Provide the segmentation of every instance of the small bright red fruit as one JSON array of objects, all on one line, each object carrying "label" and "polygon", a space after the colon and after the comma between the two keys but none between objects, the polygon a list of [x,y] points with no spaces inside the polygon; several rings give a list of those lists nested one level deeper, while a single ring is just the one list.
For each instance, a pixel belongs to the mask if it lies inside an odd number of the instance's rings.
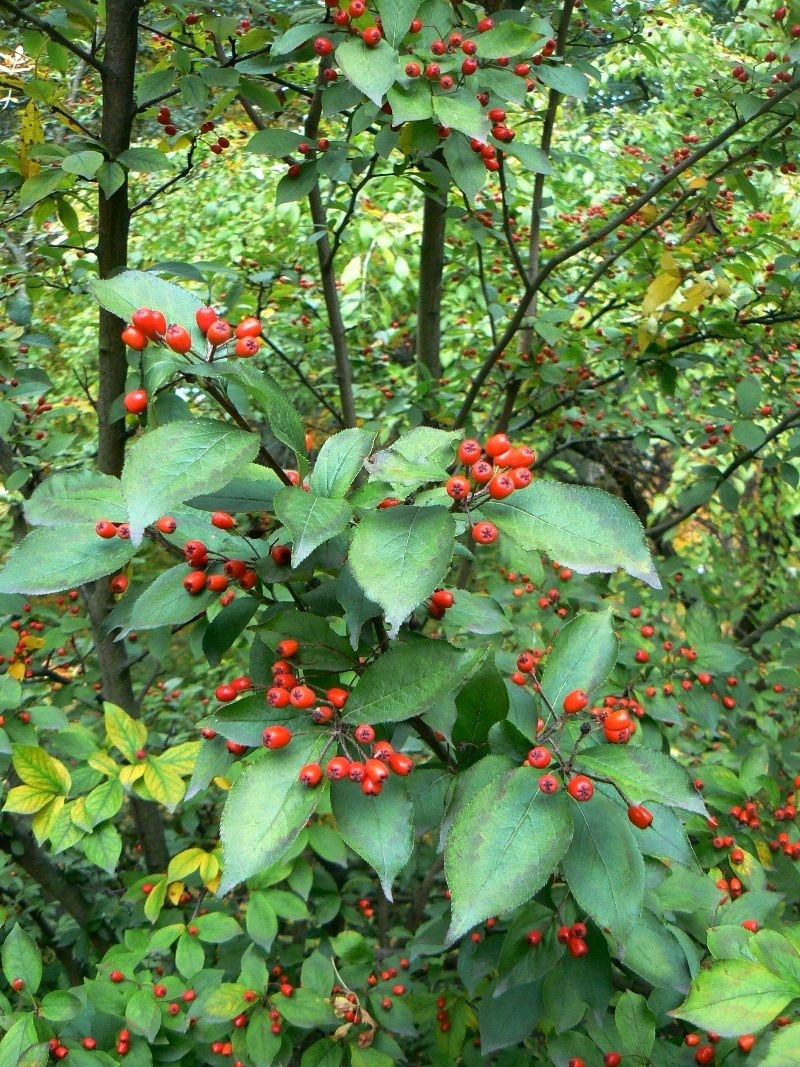
[{"label": "small bright red fruit", "polygon": [[364,794],[370,796],[375,796],[381,793],[382,783],[372,778],[369,775],[365,774],[361,782],[361,789]]},{"label": "small bright red fruit", "polygon": [[191,336],[185,328],[176,324],[171,324],[166,328],[165,341],[168,347],[173,351],[180,354],[185,354],[191,349]]},{"label": "small bright red fruit", "polygon": [[248,336],[237,340],[234,349],[235,355],[240,358],[251,358],[257,355],[261,347],[261,342],[259,338]]},{"label": "small bright red fruit", "polygon": [[303,766],[300,771],[298,776],[300,781],[310,788],[316,787],[322,779],[322,770],[319,764],[311,763]]},{"label": "small bright red fruit", "polygon": [[619,1067],[622,1061],[622,1057],[620,1053],[616,1052],[608,1052],[604,1054],[603,1061],[603,1067]]},{"label": "small bright red fruit", "polygon": [[516,489],[526,488],[533,480],[533,474],[526,466],[512,469],[510,476]]},{"label": "small bright red fruit", "polygon": [[370,758],[365,761],[365,775],[374,781],[381,784],[389,777],[389,771],[386,765],[380,759]]},{"label": "small bright red fruit", "polygon": [[201,307],[196,311],[195,316],[196,324],[201,331],[206,334],[209,328],[218,318],[216,311],[210,307]]},{"label": "small bright red fruit", "polygon": [[291,549],[286,545],[276,544],[270,550],[270,556],[274,563],[279,566],[285,566],[289,565],[291,558]]},{"label": "small bright red fruit", "polygon": [[535,947],[542,942],[542,933],[537,929],[527,931],[526,940],[531,947]]},{"label": "small bright red fruit", "polygon": [[421,73],[421,67],[419,63],[412,61],[405,65],[405,73],[410,78],[418,78]]},{"label": "small bright red fruit", "polygon": [[211,514],[211,524],[219,529],[226,530],[232,529],[236,524],[234,517],[228,513],[223,511],[218,511]]},{"label": "small bright red fruit", "polygon": [[284,659],[289,659],[296,655],[299,649],[299,643],[296,639],[287,638],[279,642],[275,648],[279,656]]},{"label": "small bright red fruit", "polygon": [[694,1054],[694,1058],[697,1064],[706,1065],[712,1062],[715,1055],[715,1051],[713,1045],[701,1045]]},{"label": "small bright red fruit", "polygon": [[166,321],[164,315],[159,311],[155,311],[149,308],[140,308],[132,314],[132,323],[138,329],[150,340],[156,340],[159,336],[163,336],[166,330]]},{"label": "small bright red fruit", "polygon": [[11,982],[12,988],[16,991],[21,991],[24,987],[24,983],[23,979],[19,977],[15,977]]},{"label": "small bright red fruit", "polygon": [[156,526],[159,531],[164,534],[171,534],[175,532],[177,528],[177,522],[172,516],[163,516],[156,521]]},{"label": "small bright red fruit", "polygon": [[301,709],[305,709],[309,708],[316,703],[316,697],[313,691],[309,686],[299,685],[292,688],[290,692],[290,702],[293,706]]},{"label": "small bright red fruit", "polygon": [[539,769],[543,769],[549,765],[552,759],[552,756],[549,750],[543,747],[536,747],[529,751],[527,758],[528,763],[533,767]]},{"label": "small bright red fruit", "polygon": [[345,705],[349,696],[349,691],[345,689],[333,687],[326,691],[326,698],[337,710],[341,710]]},{"label": "small bright red fruit", "polygon": [[582,938],[576,937],[571,937],[567,943],[568,952],[575,958],[579,958],[588,954],[589,949],[587,943]]},{"label": "small bright red fruit", "polygon": [[118,595],[123,593],[127,590],[129,582],[127,576],[123,574],[118,574],[113,577],[110,582],[110,586],[111,592]]},{"label": "small bright red fruit", "polygon": [[146,336],[141,330],[134,326],[129,325],[121,332],[121,338],[128,347],[136,351],[141,351],[147,346],[148,340]]},{"label": "small bright red fruit", "polygon": [[478,460],[470,469],[470,473],[473,480],[479,484],[485,484],[491,480],[494,470],[492,464],[484,460]]},{"label": "small bright red fruit", "polygon": [[125,395],[123,403],[126,410],[132,414],[138,414],[146,410],[148,400],[146,391],[142,389],[129,392]]},{"label": "small bright red fruit", "polygon": [[226,743],[226,747],[233,755],[244,755],[247,751],[247,746],[243,744],[228,740]]},{"label": "small bright red fruit", "polygon": [[292,735],[290,731],[285,727],[281,725],[271,725],[264,730],[262,736],[262,742],[264,746],[270,749],[276,749],[285,747],[291,741]]},{"label": "small bright red fruit", "polygon": [[650,826],[653,820],[653,814],[643,805],[632,805],[628,807],[628,817],[631,823],[640,829],[645,829]]},{"label": "small bright red fruit", "polygon": [[515,486],[513,479],[508,473],[501,473],[494,476],[488,484],[488,491],[490,496],[494,499],[503,499],[509,496],[514,492]]},{"label": "small bright red fruit", "polygon": [[228,702],[236,698],[236,691],[233,685],[225,683],[216,687],[215,692],[216,699],[221,702]]},{"label": "small bright red fruit", "polygon": [[84,1048],[90,1051],[96,1049],[96,1042],[94,1038],[87,1036],[82,1039],[81,1043]]},{"label": "small bright red fruit", "polygon": [[109,539],[116,536],[117,529],[116,525],[108,520],[99,520],[95,525],[95,531],[97,535],[104,539]]},{"label": "small bright red fruit", "polygon": [[382,33],[376,26],[365,29],[361,35],[365,45],[370,48],[376,48],[382,39]]},{"label": "small bright red fruit", "polygon": [[191,572],[185,576],[182,583],[186,591],[191,595],[197,595],[205,589],[205,584],[206,576],[204,572],[199,570]]},{"label": "small bright red fruit", "polygon": [[207,340],[215,347],[223,344],[230,340],[233,332],[229,323],[221,319],[216,319],[209,327],[206,333]]},{"label": "small bright red fruit", "polygon": [[409,774],[414,766],[413,761],[409,756],[403,753],[393,752],[388,756],[388,763],[391,770],[396,774],[401,776],[405,776]]},{"label": "small bright red fruit", "polygon": [[120,983],[124,980],[124,976],[122,972],[118,970],[112,970],[109,976],[111,981],[115,983]]},{"label": "small bright red fruit", "polygon": [[579,802],[585,802],[591,799],[593,795],[594,789],[592,781],[587,777],[583,775],[577,775],[569,781],[567,788],[570,795],[575,800]]},{"label": "small bright red fruit", "polygon": [[348,776],[350,768],[350,761],[344,757],[340,756],[335,756],[330,759],[326,766],[326,776],[333,781],[340,780]]},{"label": "small bright red fruit", "polygon": [[455,599],[453,594],[451,591],[443,589],[436,589],[430,598],[435,605],[446,610],[453,606]]},{"label": "small bright red fruit", "polygon": [[589,702],[587,693],[581,689],[577,689],[567,694],[563,701],[563,705],[564,711],[568,714],[576,714],[585,708]]},{"label": "small bright red fruit", "polygon": [[553,794],[558,790],[559,786],[558,780],[553,774],[545,774],[540,777],[538,781],[539,790],[546,794]]},{"label": "small bright red fruit", "polygon": [[462,476],[454,476],[447,481],[445,488],[448,496],[455,500],[462,500],[470,493],[470,484],[467,478]]},{"label": "small bright red fruit", "polygon": [[507,435],[502,433],[493,435],[488,439],[485,446],[485,450],[488,455],[493,458],[501,455],[511,447],[511,443]]},{"label": "small bright red fruit", "polygon": [[362,724],[357,726],[354,732],[354,736],[359,743],[366,744],[370,744],[374,741],[375,735],[375,730],[370,724]]},{"label": "small bright red fruit", "polygon": [[480,443],[474,437],[461,442],[458,448],[458,458],[460,462],[467,466],[471,466],[481,458],[482,450]]},{"label": "small bright red fruit", "polygon": [[737,1041],[738,1047],[743,1053],[748,1054],[752,1049],[755,1043],[755,1036],[752,1034],[746,1034],[740,1036]]},{"label": "small bright red fruit", "polygon": [[262,324],[259,318],[251,316],[243,319],[236,327],[234,332],[237,338],[243,338],[247,337],[256,338],[260,336],[262,332]]},{"label": "small bright red fruit", "polygon": [[482,521],[474,524],[471,528],[471,537],[476,543],[487,545],[493,543],[497,538],[498,532],[493,523],[486,521]]},{"label": "small bright red fruit", "polygon": [[330,55],[333,50],[333,44],[329,38],[320,36],[316,38],[313,43],[313,49],[316,54],[322,56]]},{"label": "small bright red fruit", "polygon": [[274,686],[267,690],[266,697],[267,702],[270,706],[278,708],[287,706],[289,703],[289,692],[282,687]]}]

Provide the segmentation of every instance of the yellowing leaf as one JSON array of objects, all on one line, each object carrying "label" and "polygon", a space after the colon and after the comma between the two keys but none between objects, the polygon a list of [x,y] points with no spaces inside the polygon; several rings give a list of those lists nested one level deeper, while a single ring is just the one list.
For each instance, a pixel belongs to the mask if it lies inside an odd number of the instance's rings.
[{"label": "yellowing leaf", "polygon": [[153,799],[165,806],[170,810],[174,809],[183,797],[185,789],[184,783],[180,775],[172,768],[161,763],[156,759],[149,759],[144,767],[144,784]]},{"label": "yellowing leaf", "polygon": [[46,840],[52,832],[60,814],[65,805],[65,797],[59,796],[53,798],[51,802],[37,813],[32,820],[31,827],[39,845]]},{"label": "yellowing leaf", "polygon": [[231,783],[230,779],[219,776],[215,776],[212,781],[216,785],[222,789],[226,791],[231,788]]},{"label": "yellowing leaf", "polygon": [[116,776],[119,772],[119,767],[112,757],[104,752],[98,751],[93,753],[88,757],[87,762],[89,766],[103,774],[110,776]]},{"label": "yellowing leaf", "polygon": [[660,264],[662,271],[674,274],[680,274],[680,268],[675,258],[671,252],[664,252],[660,257]]},{"label": "yellowing leaf", "polygon": [[70,815],[73,823],[81,829],[87,832],[91,832],[94,824],[92,819],[86,810],[85,797],[79,797],[70,805]]},{"label": "yellowing leaf", "polygon": [[201,742],[192,741],[179,744],[167,749],[157,757],[159,764],[167,766],[181,776],[188,776],[192,774]]},{"label": "yellowing leaf", "polygon": [[55,794],[48,790],[38,789],[28,785],[21,785],[13,788],[9,791],[2,810],[19,814],[30,815],[34,814],[50,803]]},{"label": "yellowing leaf", "polygon": [[590,317],[590,311],[586,308],[577,308],[570,319],[570,325],[576,329],[582,329]]},{"label": "yellowing leaf", "polygon": [[656,218],[658,213],[657,210],[653,204],[646,204],[640,209],[639,213],[648,224],[652,223]]},{"label": "yellowing leaf", "polygon": [[21,661],[17,661],[11,664],[10,664],[7,670],[7,674],[19,681],[23,679],[25,674],[25,666]]},{"label": "yellowing leaf", "polygon": [[215,856],[211,854],[205,854],[199,867],[199,873],[204,884],[209,885],[214,879],[218,877],[220,870],[220,866],[219,862]]},{"label": "yellowing leaf", "polygon": [[71,787],[71,777],[62,763],[37,746],[12,745],[12,759],[15,770],[24,784],[56,794],[66,795]]},{"label": "yellowing leaf", "polygon": [[198,868],[205,857],[204,850],[195,847],[183,851],[172,858],[169,864],[167,874],[169,881],[184,879]]},{"label": "yellowing leaf", "polygon": [[177,906],[180,900],[180,898],[184,890],[184,883],[181,881],[171,883],[168,890],[167,897],[172,905]]},{"label": "yellowing leaf", "polygon": [[678,309],[681,311],[693,311],[709,298],[713,293],[713,288],[707,281],[700,281],[693,284],[686,290],[682,294],[682,299]]},{"label": "yellowing leaf", "polygon": [[22,639],[22,645],[27,650],[37,650],[43,647],[45,643],[45,639],[29,635]]},{"label": "yellowing leaf", "polygon": [[675,292],[680,284],[681,279],[679,274],[664,271],[653,279],[648,287],[643,300],[642,311],[646,315],[651,313],[668,301]]},{"label": "yellowing leaf", "polygon": [[[20,173],[24,179],[28,179],[37,173],[40,168],[39,164],[30,158],[30,151],[33,146],[42,143],[44,139],[44,132],[35,101],[29,100],[21,112],[19,143],[19,161]],[[40,641],[44,644],[43,639],[35,639]]]},{"label": "yellowing leaf", "polygon": [[153,924],[156,920],[166,899],[168,883],[165,877],[154,884],[144,904],[144,914]]},{"label": "yellowing leaf", "polygon": [[704,177],[700,176],[691,179],[688,183],[688,189],[701,189],[706,187],[709,181]]},{"label": "yellowing leaf", "polygon": [[143,763],[127,766],[120,769],[119,774],[119,779],[124,788],[129,790],[133,785],[137,781],[144,775],[145,767]]},{"label": "yellowing leaf", "polygon": [[132,764],[136,759],[136,752],[144,747],[147,737],[147,730],[142,722],[134,719],[120,707],[109,702],[104,702],[104,722],[108,741],[114,747]]},{"label": "yellowing leaf", "polygon": [[655,333],[651,332],[644,326],[639,325],[637,333],[637,342],[639,351],[644,352],[649,346],[655,337]]}]

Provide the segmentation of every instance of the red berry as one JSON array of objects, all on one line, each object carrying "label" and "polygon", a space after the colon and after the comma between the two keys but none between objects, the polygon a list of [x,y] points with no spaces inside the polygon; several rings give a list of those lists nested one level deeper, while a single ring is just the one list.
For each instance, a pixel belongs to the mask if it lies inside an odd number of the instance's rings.
[{"label": "red berry", "polygon": [[645,829],[650,826],[653,820],[652,813],[643,805],[632,805],[628,807],[628,817],[631,823],[640,829]]},{"label": "red berry", "polygon": [[480,444],[476,439],[466,439],[460,443],[458,450],[458,460],[465,465],[470,466],[476,462],[481,457],[482,451]]},{"label": "red berry", "polygon": [[495,457],[501,455],[511,447],[511,443],[507,435],[502,433],[491,436],[487,441],[485,447],[486,453],[491,457]]},{"label": "red berry", "polygon": [[365,45],[369,48],[376,48],[382,39],[382,32],[376,27],[369,27],[363,31],[361,35]]},{"label": "red berry", "polygon": [[212,323],[216,322],[218,317],[216,311],[210,307],[200,307],[195,314],[195,319],[198,327],[205,335]]},{"label": "red berry", "polygon": [[126,411],[133,414],[138,414],[146,410],[148,401],[146,390],[138,389],[126,394],[123,401]]},{"label": "red berry", "polygon": [[211,521],[212,525],[219,529],[225,530],[229,530],[236,526],[236,522],[232,515],[223,511],[212,512]]},{"label": "red berry", "polygon": [[177,522],[172,516],[163,516],[157,520],[156,525],[157,529],[162,533],[167,534],[171,534],[175,532],[177,528]]},{"label": "red berry", "polygon": [[233,331],[231,327],[225,320],[219,319],[215,319],[206,332],[206,336],[209,342],[215,347],[223,344],[230,340]]},{"label": "red berry", "polygon": [[333,44],[329,38],[321,36],[315,39],[313,43],[313,49],[317,55],[324,56],[330,55],[333,50]]},{"label": "red berry", "polygon": [[330,780],[334,781],[342,779],[348,776],[350,768],[350,761],[341,756],[335,756],[330,759],[326,766],[326,775]]},{"label": "red berry", "polygon": [[262,332],[262,324],[260,319],[254,316],[243,318],[234,331],[236,337],[241,339],[247,337],[258,338]]},{"label": "red berry", "polygon": [[588,704],[588,696],[585,691],[581,689],[577,689],[567,694],[563,701],[563,705],[564,711],[568,714],[576,714],[585,708]]},{"label": "red berry", "polygon": [[165,336],[165,340],[168,347],[175,352],[183,354],[188,352],[191,347],[191,337],[188,331],[182,326],[175,324],[170,324],[167,328]]},{"label": "red berry", "polygon": [[529,751],[527,758],[528,763],[533,767],[539,769],[543,769],[549,765],[552,759],[552,756],[549,750],[543,747],[536,747]]},{"label": "red berry", "polygon": [[391,770],[396,774],[401,776],[405,776],[409,774],[413,768],[414,764],[412,759],[404,753],[392,752],[388,758],[388,763]]},{"label": "red berry", "polygon": [[608,1052],[604,1054],[603,1061],[603,1067],[618,1067],[622,1061],[622,1057],[620,1053],[616,1052]]},{"label": "red berry", "polygon": [[285,727],[281,725],[273,725],[268,727],[263,731],[262,738],[262,742],[264,746],[270,749],[276,749],[285,747],[291,741],[292,735],[290,731]]},{"label": "red berry", "polygon": [[476,543],[487,545],[493,543],[497,538],[498,532],[493,523],[486,521],[482,521],[474,524],[471,528],[471,537]]},{"label": "red berry", "polygon": [[513,493],[515,488],[514,482],[511,476],[506,473],[501,473],[494,476],[488,484],[488,491],[490,496],[494,499],[504,499]]},{"label": "red berry", "polygon": [[542,793],[549,794],[555,793],[559,787],[558,779],[553,774],[545,774],[538,779],[538,786]]},{"label": "red berry", "polygon": [[136,351],[142,351],[147,345],[148,341],[146,335],[135,326],[128,326],[121,332],[121,338],[128,347]]},{"label": "red berry", "polygon": [[302,767],[298,776],[300,781],[310,788],[316,787],[322,779],[322,770],[319,764],[315,763],[310,763]]},{"label": "red berry", "polygon": [[370,744],[374,741],[375,735],[375,730],[370,724],[362,724],[357,726],[354,732],[354,736],[359,743],[366,744]]},{"label": "red berry", "polygon": [[109,539],[116,536],[117,532],[116,524],[113,523],[108,520],[99,520],[95,525],[95,530],[98,536],[104,539]]},{"label": "red berry", "polygon": [[470,484],[467,478],[460,476],[454,476],[449,479],[445,486],[448,496],[455,500],[460,500],[465,498],[470,492]]},{"label": "red berry", "polygon": [[583,775],[577,775],[569,781],[567,788],[570,795],[578,802],[584,802],[589,800],[593,797],[594,787],[592,781],[587,777]]}]

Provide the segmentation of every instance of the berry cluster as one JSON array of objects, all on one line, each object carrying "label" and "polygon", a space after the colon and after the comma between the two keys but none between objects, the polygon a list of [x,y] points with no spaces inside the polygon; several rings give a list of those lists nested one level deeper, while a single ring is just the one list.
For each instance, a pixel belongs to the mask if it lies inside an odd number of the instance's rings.
[{"label": "berry cluster", "polygon": [[[348,701],[349,690],[341,687],[317,688],[304,676],[297,660],[301,645],[293,638],[285,638],[278,643],[277,650],[280,658],[272,664],[272,682],[265,692],[266,704],[275,709],[290,708],[294,711],[307,711],[313,724],[328,727],[329,735],[323,756],[333,749],[324,766],[316,762],[306,764],[299,769],[298,779],[310,789],[318,786],[324,776],[332,781],[347,780],[360,784],[363,794],[371,796],[378,795],[391,772],[404,777],[413,770],[413,761],[408,755],[396,751],[387,740],[377,739],[373,725],[363,723],[352,729],[339,716]],[[262,735],[263,747],[273,750],[282,749],[292,742],[293,732],[286,724],[274,723],[266,726]],[[217,687],[215,694],[220,702],[227,703],[255,687],[248,677],[240,676]],[[248,746],[229,740],[225,746],[235,755],[244,755],[248,750]],[[217,735],[212,728],[201,728],[204,739],[211,739]]]},{"label": "berry cluster", "polygon": [[[121,337],[127,346],[136,351],[142,351],[151,341],[181,355],[193,354],[207,362],[230,354],[226,348],[229,342],[234,341],[234,354],[241,358],[250,358],[259,352],[261,345],[262,323],[255,315],[246,317],[234,328],[211,307],[200,307],[194,316],[198,327],[209,343],[205,353],[192,352],[192,336],[185,327],[177,324],[168,324],[162,312],[144,307],[133,312],[130,324],[122,332]],[[125,401],[126,409],[134,413],[144,410],[142,396],[146,399],[143,389],[127,394]]]},{"label": "berry cluster", "polygon": [[[445,484],[446,493],[454,500],[454,508],[463,508],[469,516],[471,507],[478,507],[487,500],[502,500],[510,496],[515,490],[524,488],[531,484],[533,477],[530,468],[536,459],[535,451],[526,446],[514,447],[506,434],[501,433],[490,436],[483,447],[477,439],[467,438],[458,445],[457,459],[465,468],[465,473],[451,476]],[[497,539],[498,531],[494,524],[481,519],[471,525],[471,537],[477,544],[491,544]]]},{"label": "berry cluster", "polygon": [[[168,136],[174,136],[179,132],[172,119],[171,110],[165,106],[161,106],[156,115],[156,121],[161,125]],[[224,136],[218,135],[217,141],[209,145],[210,151],[216,155],[220,155],[226,148],[230,147],[230,140]],[[199,127],[200,134],[205,134],[214,130],[217,124],[212,120],[206,120]]]}]

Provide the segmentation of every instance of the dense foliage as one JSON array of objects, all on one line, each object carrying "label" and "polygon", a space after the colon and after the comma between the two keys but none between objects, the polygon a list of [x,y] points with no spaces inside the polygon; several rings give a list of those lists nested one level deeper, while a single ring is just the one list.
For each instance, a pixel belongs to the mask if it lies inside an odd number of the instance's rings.
[{"label": "dense foliage", "polygon": [[402,0],[203,6],[2,0],[0,452],[5,563],[0,573],[0,922],[0,1067],[209,1064],[213,1067],[387,1067],[392,1063],[655,1067],[717,1063],[786,1067],[800,1062],[800,835],[797,830],[800,414],[797,179],[800,6],[752,3],[654,6],[586,0],[539,4]]}]

